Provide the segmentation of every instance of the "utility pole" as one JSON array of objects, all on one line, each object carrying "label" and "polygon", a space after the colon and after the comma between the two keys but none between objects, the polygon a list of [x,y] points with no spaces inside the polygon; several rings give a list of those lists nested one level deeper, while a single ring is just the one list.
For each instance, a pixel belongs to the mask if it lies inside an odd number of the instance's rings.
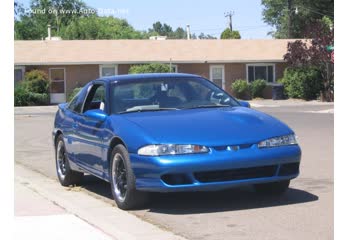
[{"label": "utility pole", "polygon": [[226,18],[227,16],[229,19],[229,27],[232,33],[232,17],[234,13],[234,11],[229,11],[231,12],[226,12],[224,13]]},{"label": "utility pole", "polygon": [[290,40],[291,36],[291,23],[292,7],[292,0],[287,0],[288,4],[288,37]]}]

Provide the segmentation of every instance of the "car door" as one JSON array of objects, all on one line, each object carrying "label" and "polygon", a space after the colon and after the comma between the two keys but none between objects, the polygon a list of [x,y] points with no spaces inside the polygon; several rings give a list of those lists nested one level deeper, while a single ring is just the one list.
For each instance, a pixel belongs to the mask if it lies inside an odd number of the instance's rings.
[{"label": "car door", "polygon": [[94,109],[99,109],[105,112],[105,105],[106,87],[104,83],[98,81],[93,83],[89,90],[84,104],[82,109],[82,113],[83,114],[79,115],[75,132],[75,135],[77,139],[78,147],[78,153],[76,154],[76,158],[80,165],[81,165],[93,174],[98,176],[103,177],[103,163],[102,158],[104,151],[108,150],[102,141],[103,137],[106,133],[105,126],[105,121],[100,121],[84,115],[86,111]]},{"label": "car door", "polygon": [[75,163],[76,163],[76,155],[79,151],[76,137],[76,128],[78,125],[79,118],[81,114],[83,104],[86,97],[88,86],[87,86],[80,91],[70,102],[67,107],[63,110],[64,112],[64,120],[62,125],[62,129],[64,132],[64,134],[66,149],[69,159]]}]

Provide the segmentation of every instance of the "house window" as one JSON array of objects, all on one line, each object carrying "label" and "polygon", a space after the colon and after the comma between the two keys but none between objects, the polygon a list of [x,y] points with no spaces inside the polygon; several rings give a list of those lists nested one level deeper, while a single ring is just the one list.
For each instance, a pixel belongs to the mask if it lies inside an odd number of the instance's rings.
[{"label": "house window", "polygon": [[275,80],[275,65],[273,64],[248,64],[247,67],[247,78],[248,82],[253,82],[253,81],[258,79],[262,79],[270,83],[273,83]]},{"label": "house window", "polygon": [[25,67],[23,67],[25,66],[21,67],[18,66],[14,68],[14,83],[15,85],[20,81],[24,80]]},{"label": "house window", "polygon": [[223,89],[225,89],[225,82],[224,69],[224,65],[211,65],[210,68],[210,80],[214,82],[215,84]]},{"label": "house window", "polygon": [[118,70],[117,65],[100,65],[99,74],[100,72],[100,77],[111,76],[117,75],[118,74]]}]

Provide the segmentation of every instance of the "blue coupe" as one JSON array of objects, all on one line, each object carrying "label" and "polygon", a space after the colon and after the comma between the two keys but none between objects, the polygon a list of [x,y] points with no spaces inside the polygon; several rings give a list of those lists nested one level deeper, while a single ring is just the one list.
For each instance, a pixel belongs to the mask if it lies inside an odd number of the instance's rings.
[{"label": "blue coupe", "polygon": [[280,194],[288,189],[290,180],[298,176],[301,153],[293,131],[285,124],[273,117],[250,108],[249,103],[237,100],[208,80],[196,75],[184,74],[136,74],[100,78],[89,83],[68,103],[60,104],[55,117],[53,136],[56,153],[56,168],[59,181],[64,186],[78,183],[86,173],[94,175],[110,183],[113,196],[119,208],[124,209],[135,208],[146,202],[150,192],[201,191],[219,190],[249,184],[253,185],[258,192],[276,194]]}]

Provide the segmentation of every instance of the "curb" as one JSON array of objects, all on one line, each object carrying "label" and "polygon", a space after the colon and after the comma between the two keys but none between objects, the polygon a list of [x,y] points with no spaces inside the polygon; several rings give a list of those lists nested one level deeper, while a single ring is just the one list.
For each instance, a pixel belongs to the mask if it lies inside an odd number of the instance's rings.
[{"label": "curb", "polygon": [[173,240],[186,240],[186,239],[171,232],[161,229],[160,228],[142,220],[131,214],[107,203],[90,196],[83,192],[77,191],[62,187],[57,181],[47,178],[40,174],[32,171],[20,165],[15,164],[15,179],[21,182],[25,182],[29,188],[38,193],[45,198],[64,209],[68,212],[76,216],[108,235],[115,239],[132,240],[162,240],[166,239]]}]

